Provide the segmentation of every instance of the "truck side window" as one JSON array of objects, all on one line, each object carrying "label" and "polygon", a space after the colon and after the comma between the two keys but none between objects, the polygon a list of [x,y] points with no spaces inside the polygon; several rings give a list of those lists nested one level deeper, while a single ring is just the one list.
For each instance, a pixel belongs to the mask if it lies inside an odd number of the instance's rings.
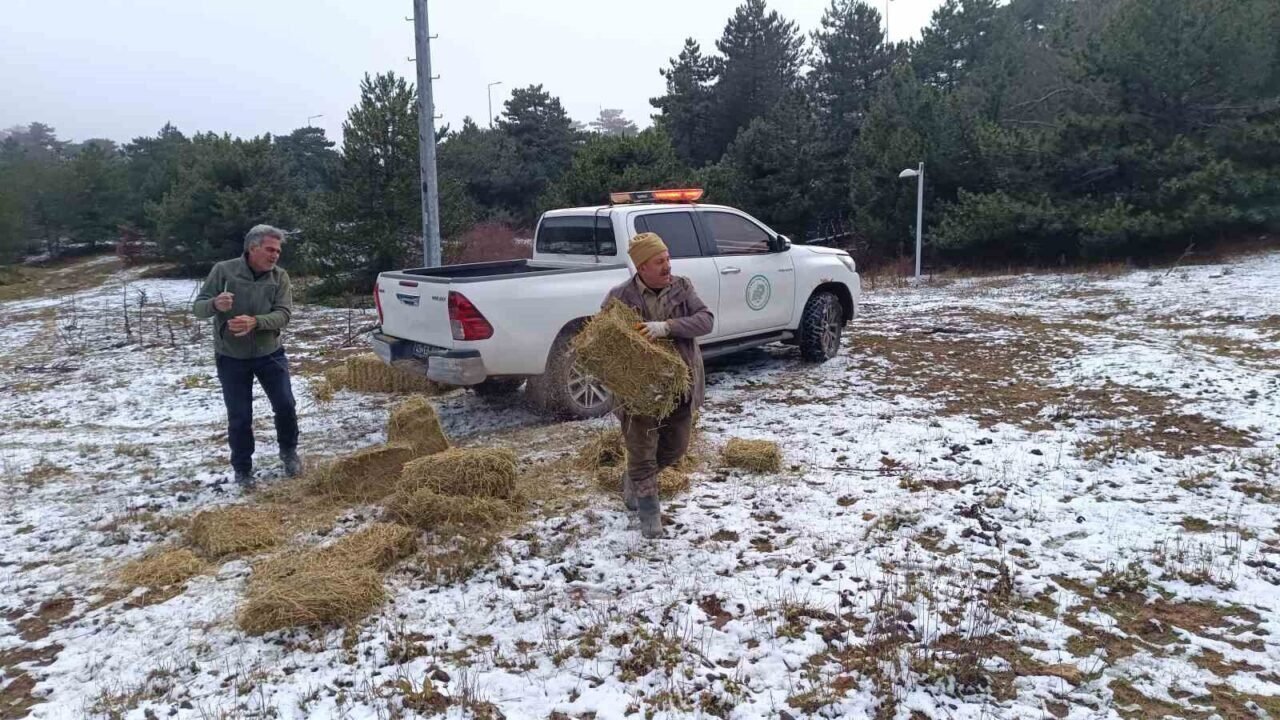
[{"label": "truck side window", "polygon": [[715,243],[717,255],[736,255],[767,254],[773,251],[769,234],[757,225],[738,215],[722,212],[705,211],[704,216]]},{"label": "truck side window", "polygon": [[666,245],[672,258],[682,258],[701,257],[703,253],[700,247],[691,212],[686,211],[643,214],[635,219],[636,233],[653,232],[660,236]]},{"label": "truck side window", "polygon": [[609,256],[615,255],[617,251],[611,222],[607,215],[583,215],[579,216],[561,216],[544,218],[537,231],[536,248],[539,253],[548,253],[574,255],[593,255],[597,253],[597,241],[599,241],[598,254]]}]

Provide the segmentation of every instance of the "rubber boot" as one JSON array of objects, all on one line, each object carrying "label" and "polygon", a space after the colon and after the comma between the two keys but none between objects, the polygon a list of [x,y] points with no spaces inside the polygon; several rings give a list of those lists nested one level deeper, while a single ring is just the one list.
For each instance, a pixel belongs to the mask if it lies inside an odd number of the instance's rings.
[{"label": "rubber boot", "polygon": [[280,457],[284,466],[285,475],[290,478],[295,478],[302,474],[303,470],[303,465],[296,451],[290,451],[288,452],[281,452]]},{"label": "rubber boot", "polygon": [[248,491],[253,489],[256,482],[252,470],[234,470],[234,481],[243,491]]},{"label": "rubber boot", "polygon": [[659,503],[656,495],[652,496],[645,496],[637,498],[638,512],[641,533],[644,538],[649,539],[659,538],[663,536]]}]

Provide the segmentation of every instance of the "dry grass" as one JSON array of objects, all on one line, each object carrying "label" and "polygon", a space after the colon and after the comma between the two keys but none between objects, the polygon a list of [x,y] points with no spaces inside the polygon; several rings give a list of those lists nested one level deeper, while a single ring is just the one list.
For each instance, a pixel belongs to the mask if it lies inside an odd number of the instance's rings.
[{"label": "dry grass", "polygon": [[405,465],[397,489],[398,493],[413,493],[423,488],[442,495],[469,496],[510,499],[514,496],[517,478],[516,457],[511,451],[503,449],[471,448],[457,448],[413,460]]},{"label": "dry grass", "polygon": [[229,555],[265,549],[279,544],[284,538],[280,515],[276,511],[240,506],[232,506],[201,512],[195,516],[188,531],[188,540],[208,557],[216,559]]},{"label": "dry grass", "polygon": [[517,513],[512,503],[495,497],[452,495],[440,494],[426,487],[413,491],[399,492],[389,498],[386,505],[387,512],[398,521],[431,531],[449,530],[463,532],[490,531],[508,525]]},{"label": "dry grass", "polygon": [[416,394],[396,406],[391,413],[387,431],[389,443],[409,443],[417,455],[426,455],[443,451],[450,447],[450,443],[444,432],[435,409],[425,397]]},{"label": "dry grass", "polygon": [[153,553],[130,562],[120,571],[119,578],[120,582],[129,587],[161,588],[180,584],[207,570],[207,564],[188,548],[176,548]]},{"label": "dry grass", "polygon": [[1175,458],[1198,454],[1207,448],[1224,447],[1237,448],[1250,447],[1255,439],[1251,434],[1227,426],[1198,414],[1181,413],[1172,407],[1169,397],[1134,388],[1108,383],[1099,388],[1073,391],[1077,417],[1105,420],[1109,423],[1096,438],[1081,444],[1081,451],[1085,458],[1111,458],[1139,450],[1155,450]]},{"label": "dry grass", "polygon": [[381,499],[394,491],[404,465],[416,456],[415,448],[407,443],[393,443],[388,445],[369,447],[339,458],[320,468],[311,476],[309,488],[313,492],[348,501],[365,502]]},{"label": "dry grass", "polygon": [[334,374],[330,380],[341,379],[341,384],[336,386],[360,392],[413,393],[438,394],[446,392],[451,388],[434,383],[422,376],[410,373],[388,365],[372,354],[348,357],[345,366],[345,377]]},{"label": "dry grass", "polygon": [[755,472],[777,472],[781,470],[782,458],[779,446],[776,442],[765,440],[750,440],[738,438],[730,438],[722,451],[721,457],[724,464],[729,467],[741,468]]},{"label": "dry grass", "polygon": [[690,388],[690,371],[670,342],[652,342],[633,328],[642,319],[634,310],[614,301],[592,319],[574,339],[573,346],[580,364],[611,390],[619,407],[635,415],[663,418],[672,413]]},{"label": "dry grass", "polygon": [[381,605],[386,595],[379,572],[371,568],[352,565],[313,553],[299,553],[256,567],[247,587],[245,600],[237,615],[238,626],[248,634],[258,635],[284,628],[356,623]]}]

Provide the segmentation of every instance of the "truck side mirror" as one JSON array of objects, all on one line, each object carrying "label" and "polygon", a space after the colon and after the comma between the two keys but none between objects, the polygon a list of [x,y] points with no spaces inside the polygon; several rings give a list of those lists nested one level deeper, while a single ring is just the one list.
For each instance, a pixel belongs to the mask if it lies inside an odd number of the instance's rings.
[{"label": "truck side mirror", "polygon": [[785,252],[792,248],[792,242],[786,236],[778,235],[775,239],[774,244],[775,252]]}]

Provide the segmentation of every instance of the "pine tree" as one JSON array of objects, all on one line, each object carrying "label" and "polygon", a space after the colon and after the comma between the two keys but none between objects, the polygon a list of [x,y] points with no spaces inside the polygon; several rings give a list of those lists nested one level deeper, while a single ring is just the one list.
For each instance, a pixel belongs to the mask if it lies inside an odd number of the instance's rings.
[{"label": "pine tree", "polygon": [[932,15],[930,24],[923,29],[921,40],[912,53],[912,61],[920,78],[926,83],[945,90],[958,86],[993,46],[997,37],[994,27],[999,9],[996,0],[946,0]]},{"label": "pine tree", "polygon": [[620,136],[625,137],[634,136],[639,132],[635,123],[624,117],[621,109],[602,108],[599,117],[591,122],[590,126],[593,131],[608,136]]},{"label": "pine tree", "polygon": [[768,114],[778,102],[799,84],[799,72],[805,60],[804,39],[793,22],[785,20],[775,11],[767,11],[765,0],[746,0],[727,23],[721,38],[716,44],[722,58],[718,81],[714,87],[712,129],[714,133],[713,151],[718,156],[753,119]]},{"label": "pine tree", "polygon": [[879,11],[860,0],[833,0],[821,19],[821,28],[812,34],[815,51],[814,67],[810,78],[817,102],[823,114],[824,127],[829,140],[835,145],[847,148],[851,145],[879,85],[887,76],[895,58],[894,50],[886,46]]},{"label": "pine tree", "polygon": [[558,99],[545,91],[541,85],[532,85],[526,88],[515,89],[505,104],[504,113],[498,123],[498,129],[510,138],[514,144],[519,162],[513,185],[510,189],[514,196],[507,199],[518,205],[522,220],[530,224],[534,220],[538,197],[569,168],[580,134]]},{"label": "pine tree", "polygon": [[661,113],[655,117],[655,124],[666,132],[681,160],[693,166],[700,167],[719,158],[720,152],[715,146],[711,126],[713,114],[712,84],[718,76],[717,65],[714,59],[703,55],[699,43],[688,37],[678,57],[669,61],[670,67],[659,70],[666,81],[666,94],[649,102]]},{"label": "pine tree", "polygon": [[599,135],[591,138],[575,155],[571,167],[548,191],[541,203],[543,209],[600,204],[606,201],[608,192],[680,186],[688,181],[690,172],[679,159],[669,139],[661,129],[650,128],[633,136],[613,135]]}]

